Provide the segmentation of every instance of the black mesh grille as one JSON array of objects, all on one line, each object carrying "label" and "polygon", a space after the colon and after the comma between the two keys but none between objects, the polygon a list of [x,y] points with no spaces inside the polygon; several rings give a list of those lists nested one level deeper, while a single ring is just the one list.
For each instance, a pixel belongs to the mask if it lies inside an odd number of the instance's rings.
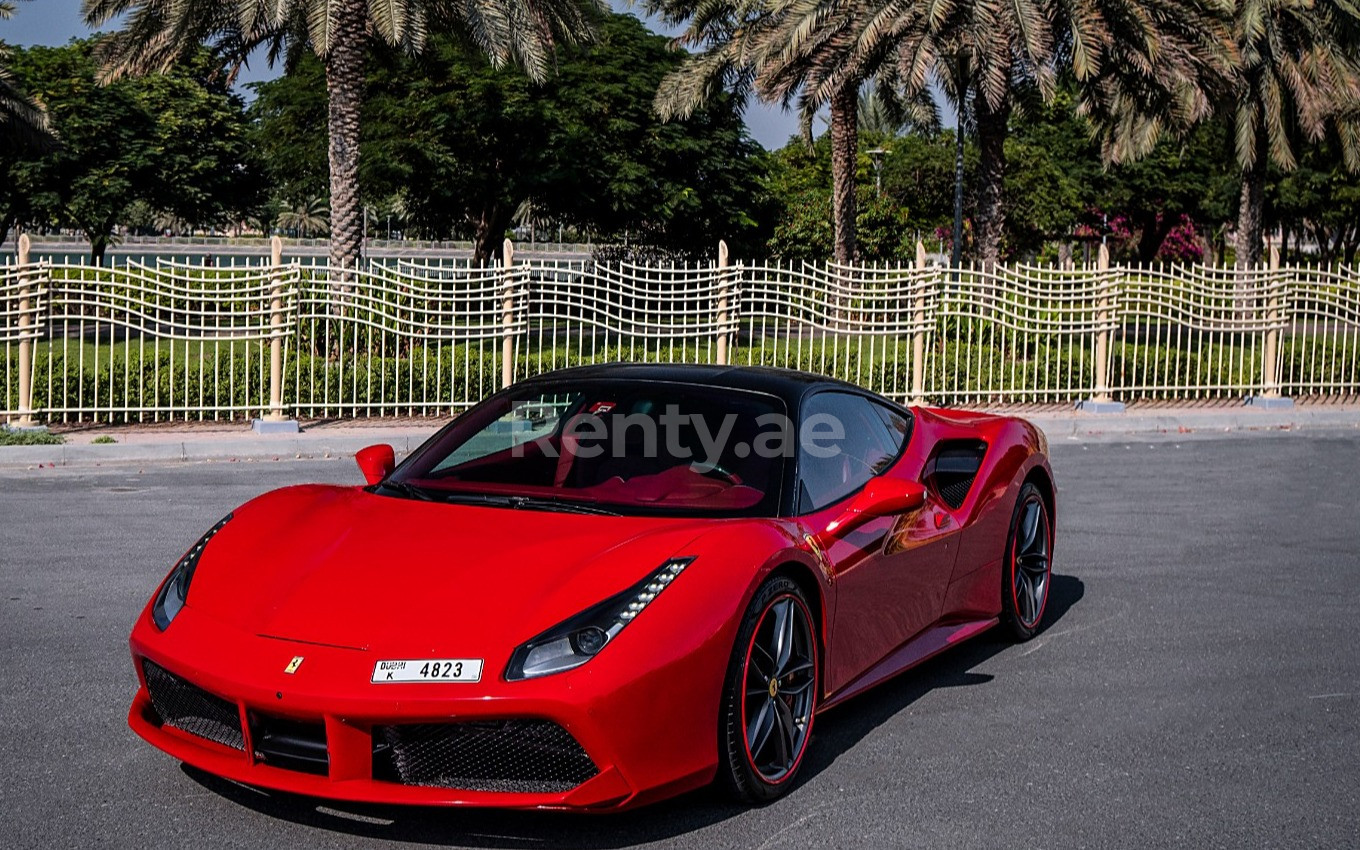
[{"label": "black mesh grille", "polygon": [[211,694],[177,676],[148,660],[143,660],[143,668],[153,708],[163,724],[239,750],[244,750],[244,740],[237,706],[233,703]]},{"label": "black mesh grille", "polygon": [[256,758],[267,765],[325,776],[329,769],[327,740],[324,723],[292,720],[252,712],[250,716],[251,736]]},{"label": "black mesh grille", "polygon": [[960,476],[938,476],[939,493],[942,500],[952,508],[960,507],[972,486],[975,475]]},{"label": "black mesh grille", "polygon": [[962,505],[974,483],[987,449],[986,443],[981,441],[956,440],[943,442],[932,461],[934,485],[941,499],[952,508],[957,509]]},{"label": "black mesh grille", "polygon": [[570,790],[597,774],[598,769],[571,734],[555,723],[542,720],[508,720],[500,721],[375,727],[374,732],[374,778],[406,784],[473,790],[548,793]]}]

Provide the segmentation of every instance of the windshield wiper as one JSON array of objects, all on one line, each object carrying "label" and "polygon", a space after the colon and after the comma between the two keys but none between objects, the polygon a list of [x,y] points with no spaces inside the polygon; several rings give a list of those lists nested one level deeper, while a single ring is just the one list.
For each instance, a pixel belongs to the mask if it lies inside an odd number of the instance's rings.
[{"label": "windshield wiper", "polygon": [[513,495],[497,495],[461,492],[441,489],[436,492],[416,486],[404,481],[393,481],[385,480],[378,485],[414,499],[452,503],[529,510],[552,511],[580,514],[619,516],[616,512],[590,505]]},{"label": "windshield wiper", "polygon": [[592,505],[573,502],[565,502],[521,496],[509,497],[512,506],[517,509],[551,511],[581,514],[613,516],[620,516],[617,512],[612,511]]},{"label": "windshield wiper", "polygon": [[435,497],[430,492],[404,481],[383,480],[378,486],[384,488],[392,490],[409,498],[426,501],[435,501]]}]

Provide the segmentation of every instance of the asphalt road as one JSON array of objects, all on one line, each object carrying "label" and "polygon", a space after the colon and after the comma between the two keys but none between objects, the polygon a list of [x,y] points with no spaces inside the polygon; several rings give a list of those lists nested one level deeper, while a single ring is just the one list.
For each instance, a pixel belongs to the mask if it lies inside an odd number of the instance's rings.
[{"label": "asphalt road", "polygon": [[608,817],[432,811],[338,805],[253,791],[197,774],[140,742],[124,725],[135,681],[124,642],[131,622],[173,557],[232,506],[268,488],[303,480],[358,481],[350,462],[296,462],[0,472],[0,633],[5,683],[0,694],[0,844],[10,847],[139,846],[341,847],[403,842],[476,847],[946,847],[1357,847],[1360,838],[1360,434],[1333,435],[1275,434],[1203,440],[1055,445],[1053,455],[1061,491],[1055,577],[1045,632],[1024,646],[984,637],[822,717],[800,785],[786,798],[765,808],[742,811],[701,792],[638,812]]}]

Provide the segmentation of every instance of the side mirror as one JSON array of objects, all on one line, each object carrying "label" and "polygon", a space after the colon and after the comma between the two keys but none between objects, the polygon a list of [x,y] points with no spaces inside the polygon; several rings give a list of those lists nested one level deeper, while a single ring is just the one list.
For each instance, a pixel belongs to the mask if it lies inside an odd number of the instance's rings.
[{"label": "side mirror", "polygon": [[858,494],[843,513],[830,523],[820,537],[828,542],[844,536],[854,529],[875,518],[912,511],[925,504],[926,491],[924,486],[918,482],[908,480],[888,478],[873,478]]},{"label": "side mirror", "polygon": [[366,481],[370,485],[377,484],[388,476],[396,466],[394,448],[386,443],[367,447],[356,453],[355,459]]}]

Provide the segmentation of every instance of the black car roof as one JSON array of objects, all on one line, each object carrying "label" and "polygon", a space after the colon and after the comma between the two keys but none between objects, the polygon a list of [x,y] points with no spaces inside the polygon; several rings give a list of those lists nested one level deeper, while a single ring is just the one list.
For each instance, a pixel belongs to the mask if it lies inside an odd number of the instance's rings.
[{"label": "black car roof", "polygon": [[799,400],[811,389],[832,388],[867,393],[861,387],[824,376],[790,369],[759,366],[735,366],[683,364],[609,363],[566,368],[536,376],[525,383],[602,380],[664,381],[762,392],[782,398],[791,412],[799,407]]}]

